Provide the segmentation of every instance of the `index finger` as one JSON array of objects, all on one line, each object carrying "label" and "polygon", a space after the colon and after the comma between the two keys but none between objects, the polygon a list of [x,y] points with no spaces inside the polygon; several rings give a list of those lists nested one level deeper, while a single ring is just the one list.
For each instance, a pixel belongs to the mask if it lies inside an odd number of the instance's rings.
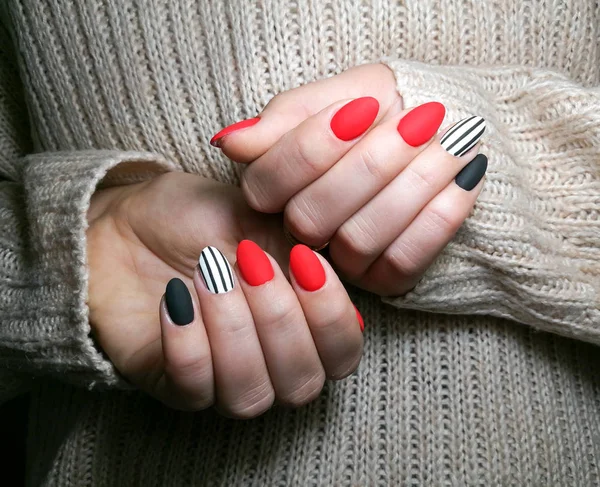
[{"label": "index finger", "polygon": [[281,212],[289,199],[309,184],[317,179],[330,169],[373,125],[379,115],[379,101],[372,97],[363,97],[348,101],[336,102],[303,122],[280,139],[263,155],[246,168],[242,175],[242,189],[249,205],[256,210],[266,213]]},{"label": "index finger", "polygon": [[246,163],[253,161],[267,152],[283,135],[296,127],[307,118],[319,112],[337,100],[358,98],[371,95],[376,95],[381,105],[382,114],[395,110],[402,110],[402,100],[396,89],[396,80],[391,70],[385,64],[369,64],[352,68],[336,76],[312,82],[285,92],[274,97],[257,117],[230,125],[216,134],[210,143],[221,148],[227,157],[237,162]]}]

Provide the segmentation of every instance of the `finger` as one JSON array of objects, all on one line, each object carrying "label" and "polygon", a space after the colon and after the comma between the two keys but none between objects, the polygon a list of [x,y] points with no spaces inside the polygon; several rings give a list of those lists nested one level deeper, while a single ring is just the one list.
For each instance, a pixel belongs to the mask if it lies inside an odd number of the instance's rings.
[{"label": "finger", "polygon": [[401,114],[375,127],[358,142],[322,176],[293,196],[285,208],[285,225],[297,239],[316,248],[327,242],[341,225],[378,193],[412,161],[416,155],[425,150],[438,130],[445,116],[445,107],[437,102],[429,102]]},{"label": "finger", "polygon": [[206,247],[202,252],[194,274],[194,284],[199,297],[200,307],[211,347],[216,389],[216,400],[220,408],[230,416],[242,418],[256,417],[270,408],[274,399],[274,392],[249,307],[242,289],[236,281],[233,271],[225,256],[216,247]]},{"label": "finger", "polygon": [[281,136],[294,128],[307,118],[319,112],[337,100],[358,98],[366,96],[376,96],[381,104],[381,111],[384,115],[388,109],[397,110],[400,96],[397,92],[394,74],[388,67],[382,64],[369,64],[350,69],[339,75],[307,84],[278,95],[272,99],[255,121],[243,121],[241,128],[236,124],[225,129],[213,137],[211,144],[220,147],[228,158],[238,162],[251,162],[265,153]]},{"label": "finger", "polygon": [[375,98],[364,97],[350,101],[346,100],[334,103],[315,115],[309,118],[278,140],[272,148],[246,168],[242,175],[242,186],[246,199],[251,207],[261,212],[272,213],[281,211],[289,199],[296,193],[322,175],[343,156],[372,125],[378,116],[379,104]]},{"label": "finger", "polygon": [[480,153],[457,175],[456,179],[427,205],[409,226],[385,251],[375,262],[361,281],[369,290],[381,295],[401,295],[413,288],[436,258],[448,244],[470,213],[483,187],[485,174],[487,167],[487,157]]},{"label": "finger", "polygon": [[346,291],[335,272],[324,258],[303,245],[296,245],[292,250],[290,256],[290,268],[293,286],[311,331],[312,336],[328,378],[337,380],[348,376],[358,367],[362,354],[363,343],[361,319],[357,309],[353,305]]},{"label": "finger", "polygon": [[476,117],[466,125],[459,124],[464,134],[457,136],[452,126],[453,138],[463,137],[450,149],[453,153],[456,148],[471,148],[466,152],[460,152],[460,157],[449,152],[440,143],[444,135],[439,136],[424,151],[417,155],[407,167],[372,199],[351,217],[343,223],[332,239],[330,245],[330,255],[341,273],[350,280],[358,280],[390,244],[403,232],[426,205],[452,181],[459,171],[475,157],[478,149],[478,143],[485,127],[485,121],[480,117]]},{"label": "finger", "polygon": [[314,400],[322,389],[325,379],[325,373],[297,296],[274,259],[266,254],[259,246],[248,240],[240,242],[237,251],[237,269],[240,275],[240,283],[252,312],[256,328],[278,402],[297,407]]},{"label": "finger", "polygon": [[210,345],[200,314],[188,288],[182,280],[174,278],[167,285],[165,294],[161,300],[160,311],[161,336],[164,364],[164,379],[159,385],[161,399],[171,407],[186,410],[197,410],[204,409],[212,405],[214,400],[214,380]]}]

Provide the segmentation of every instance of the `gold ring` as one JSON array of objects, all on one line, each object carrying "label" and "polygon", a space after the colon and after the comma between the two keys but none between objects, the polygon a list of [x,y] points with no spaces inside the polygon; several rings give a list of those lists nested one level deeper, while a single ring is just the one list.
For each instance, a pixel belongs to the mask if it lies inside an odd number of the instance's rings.
[{"label": "gold ring", "polygon": [[329,241],[322,245],[318,247],[316,247],[310,246],[302,242],[293,236],[289,230],[285,225],[284,228],[284,234],[289,243],[293,246],[300,244],[305,245],[314,251],[319,251],[323,249],[329,245]]}]

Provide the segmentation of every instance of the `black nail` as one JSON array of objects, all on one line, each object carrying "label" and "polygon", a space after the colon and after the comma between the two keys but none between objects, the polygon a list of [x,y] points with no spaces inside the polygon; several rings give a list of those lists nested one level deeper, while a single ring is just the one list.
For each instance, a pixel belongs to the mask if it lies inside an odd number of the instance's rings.
[{"label": "black nail", "polygon": [[183,326],[192,322],[194,318],[194,311],[190,293],[183,281],[177,278],[172,278],[166,286],[165,298],[167,310],[172,321],[177,325]]},{"label": "black nail", "polygon": [[486,172],[488,164],[488,158],[483,154],[479,154],[459,172],[455,179],[456,184],[464,190],[469,191],[475,188]]}]

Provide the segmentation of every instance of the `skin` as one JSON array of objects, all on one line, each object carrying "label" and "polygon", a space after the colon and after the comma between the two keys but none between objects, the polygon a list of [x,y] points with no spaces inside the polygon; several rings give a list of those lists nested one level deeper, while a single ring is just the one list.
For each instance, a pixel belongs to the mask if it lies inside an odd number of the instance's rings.
[{"label": "skin", "polygon": [[[437,136],[416,149],[405,144],[395,128],[406,113],[391,71],[383,65],[365,65],[279,95],[262,111],[260,123],[223,137],[219,145],[227,156],[245,165],[241,189],[190,174],[172,173],[147,182],[95,192],[88,215],[89,303],[92,330],[99,344],[126,379],[166,404],[179,409],[196,410],[214,406],[226,416],[245,418],[261,415],[275,402],[298,407],[316,398],[326,379],[343,379],[357,368],[364,345],[353,306],[337,274],[362,289],[386,296],[402,294],[412,288],[468,216],[484,182],[471,191],[461,190],[452,179],[477,154],[478,146],[459,159],[442,150]],[[309,294],[289,275],[288,262],[290,247],[283,234],[283,224],[300,240],[315,245],[329,241],[331,264],[319,256],[327,277],[324,287]],[[380,103],[379,116],[368,132],[353,141],[343,142],[334,137],[329,126],[331,118],[348,100],[362,96],[376,96]],[[195,270],[200,250],[209,245],[219,248],[233,265],[237,285],[229,294],[211,295]],[[268,253],[276,277],[256,288],[245,282],[235,263],[236,246],[243,239],[252,240]],[[172,324],[162,298],[167,281],[179,276],[190,290],[195,310],[195,321],[183,327]]]},{"label": "skin", "polygon": [[[298,240],[318,248],[329,241],[331,262],[342,277],[356,286],[383,296],[401,296],[414,287],[425,271],[454,236],[470,212],[483,186],[483,180],[471,191],[464,191],[454,183],[454,177],[478,154],[479,144],[461,157],[451,156],[439,143],[444,131],[418,147],[410,147],[397,132],[398,123],[411,109],[404,109],[392,72],[385,65],[373,64],[350,69],[340,75],[306,85],[276,96],[260,115],[260,123],[224,137],[219,145],[227,156],[246,165],[242,175],[242,189],[250,207],[265,213],[283,212],[285,225]],[[381,104],[378,117],[366,133],[351,141],[339,141],[329,126],[334,114],[350,100],[363,96],[375,96]]]},{"label": "skin", "polygon": [[[149,182],[100,191],[93,196],[88,216],[89,301],[90,319],[95,338],[121,373],[131,382],[168,405],[178,409],[197,410],[214,405],[225,415],[238,418],[254,417],[266,411],[276,401],[288,406],[301,406],[318,396],[326,378],[338,380],[354,372],[360,360],[363,341],[354,308],[339,278],[324,259],[320,258],[327,276],[325,285],[317,291],[305,292],[292,277],[289,282],[288,259],[290,247],[282,233],[280,216],[259,214],[246,204],[239,189],[191,174],[173,173],[157,177]],[[251,239],[267,251],[276,276],[262,286],[249,286],[236,267],[235,290],[225,294],[210,294],[195,268],[198,257],[205,245],[217,246],[233,264],[238,241]],[[168,316],[162,296],[167,282],[174,277],[182,279],[190,289],[195,309],[195,321],[183,327],[174,325]]]}]

